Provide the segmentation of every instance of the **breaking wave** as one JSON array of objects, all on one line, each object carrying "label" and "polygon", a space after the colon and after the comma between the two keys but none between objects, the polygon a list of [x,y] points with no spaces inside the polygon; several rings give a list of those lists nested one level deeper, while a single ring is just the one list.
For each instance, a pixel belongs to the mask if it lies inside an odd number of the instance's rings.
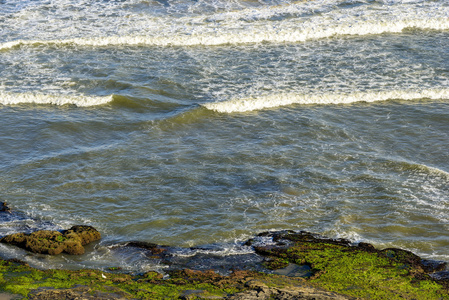
[{"label": "breaking wave", "polygon": [[108,103],[113,100],[113,95],[105,96],[95,96],[73,95],[54,95],[50,94],[28,93],[18,93],[0,92],[0,104],[6,105],[23,104],[41,104],[64,105],[75,105],[79,107],[84,107],[100,105]]},{"label": "breaking wave", "polygon": [[398,90],[394,91],[370,92],[359,92],[343,94],[317,94],[305,95],[290,93],[285,93],[238,99],[233,99],[221,102],[209,103],[201,104],[207,109],[222,113],[244,112],[253,111],[295,104],[301,104],[305,105],[310,104],[348,104],[358,102],[371,102],[391,100],[412,100],[427,99],[438,100],[449,99],[449,89],[441,89],[439,90],[405,91]]},{"label": "breaking wave", "polygon": [[435,6],[430,8],[403,7],[399,9],[387,10],[383,9],[379,12],[361,13],[356,10],[347,12],[339,10],[320,15],[303,16],[304,12],[289,12],[291,6],[286,8],[256,9],[225,13],[202,17],[161,18],[141,20],[135,25],[138,29],[115,32],[108,32],[106,37],[102,32],[92,34],[88,37],[82,36],[74,38],[67,38],[63,36],[56,38],[38,34],[42,38],[36,39],[21,38],[11,41],[0,43],[0,50],[6,50],[24,46],[52,45],[59,46],[72,45],[98,47],[127,45],[146,46],[205,46],[250,44],[266,42],[271,43],[292,43],[338,36],[352,36],[375,35],[387,33],[400,33],[407,29],[430,30],[449,30],[449,13],[448,8]]}]

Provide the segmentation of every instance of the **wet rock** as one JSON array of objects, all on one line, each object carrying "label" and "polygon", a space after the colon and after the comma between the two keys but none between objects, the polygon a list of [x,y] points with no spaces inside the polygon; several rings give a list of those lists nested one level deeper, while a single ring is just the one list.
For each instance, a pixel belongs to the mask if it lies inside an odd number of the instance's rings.
[{"label": "wet rock", "polygon": [[1,203],[0,204],[0,212],[12,213],[11,212],[11,210],[9,206],[8,206],[6,201],[5,201]]},{"label": "wet rock", "polygon": [[188,269],[184,269],[182,270],[170,272],[171,275],[179,278],[183,278],[193,283],[199,282],[204,283],[215,283],[225,278],[224,276],[218,274],[214,271],[212,270],[200,271]]},{"label": "wet rock", "polygon": [[171,248],[168,246],[160,245],[152,243],[147,242],[135,241],[129,241],[131,242],[126,242],[123,246],[125,247],[142,249],[148,252],[145,254],[149,257],[154,258],[164,259],[167,254],[167,251]]},{"label": "wet rock", "polygon": [[314,275],[314,271],[311,267],[311,266],[305,264],[303,265],[299,265],[291,263],[290,263],[284,268],[278,269],[274,269],[273,272],[275,274],[287,276],[292,277],[296,277],[309,278],[313,276]]},{"label": "wet rock", "polygon": [[[278,269],[286,268],[294,263],[299,266],[309,266],[311,275],[309,279],[325,283],[328,288],[332,288],[336,291],[356,295],[350,290],[359,290],[368,295],[379,293],[380,288],[374,290],[372,286],[381,286],[383,282],[392,278],[400,283],[395,283],[394,294],[403,295],[412,298],[420,299],[420,292],[411,297],[409,290],[415,285],[426,284],[434,288],[432,297],[438,299],[440,293],[438,285],[434,285],[435,281],[444,289],[449,289],[449,281],[444,280],[439,270],[445,270],[446,264],[442,262],[423,261],[420,257],[409,251],[396,248],[377,250],[372,244],[362,243],[356,244],[344,239],[331,239],[314,234],[305,232],[280,231],[271,233],[263,233],[264,238],[272,238],[266,243],[253,244],[254,252],[266,258],[264,263],[267,268],[274,269],[276,274]],[[280,293],[272,291],[268,299],[308,299],[292,291]],[[386,294],[391,293],[390,288],[384,288],[381,292]],[[352,270],[356,270],[360,275],[355,276]],[[256,298],[251,294],[248,299]],[[328,299],[317,297],[311,299]],[[341,274],[348,274],[342,277]]]},{"label": "wet rock", "polygon": [[29,264],[27,262],[20,260],[16,258],[11,258],[13,259],[9,259],[4,262],[20,265],[25,266],[29,266]]},{"label": "wet rock", "polygon": [[255,279],[254,279],[247,282],[246,282],[244,286],[249,288],[250,290],[248,294],[257,297],[257,299],[269,299],[272,293],[272,292],[265,283]]},{"label": "wet rock", "polygon": [[426,260],[422,260],[422,264],[425,271],[429,273],[440,272],[446,270],[447,266],[447,262],[442,261]]},{"label": "wet rock", "polygon": [[131,247],[140,248],[148,250],[152,250],[158,247],[160,245],[153,243],[138,241],[129,241],[131,242],[127,242],[126,245],[127,247]]},{"label": "wet rock", "polygon": [[375,252],[377,251],[373,245],[368,243],[362,242],[361,241],[358,245],[359,248],[365,250],[363,251],[371,252]]},{"label": "wet rock", "polygon": [[64,289],[42,288],[33,291],[29,294],[28,298],[32,300],[47,300],[70,299],[95,300],[93,299],[101,300],[118,299],[116,300],[129,299],[129,295],[119,290],[113,290],[106,292],[102,292],[93,290],[89,287],[80,285],[70,289]]},{"label": "wet rock", "polygon": [[355,298],[323,290],[305,285],[300,286],[278,287],[269,287],[264,283],[262,281],[253,279],[245,283],[245,287],[250,289],[230,296],[226,299],[233,300],[262,300],[266,299],[287,300],[295,299],[314,300],[340,300],[355,299]]},{"label": "wet rock", "polygon": [[94,228],[90,226],[78,225],[61,232],[57,231],[41,230],[29,234],[21,233],[12,234],[4,237],[0,240],[1,243],[11,244],[35,253],[54,255],[59,254],[63,252],[74,255],[83,254],[85,250],[83,246],[101,238],[101,234]]},{"label": "wet rock", "polygon": [[146,280],[144,281],[151,282],[156,282],[163,279],[163,275],[160,273],[153,271],[148,271],[150,272],[146,272],[142,277]]},{"label": "wet rock", "polygon": [[201,294],[205,293],[204,292],[203,290],[187,290],[181,295],[180,295],[179,299],[184,300],[196,299],[201,298]]},{"label": "wet rock", "polygon": [[62,232],[64,235],[69,236],[73,236],[77,235],[81,240],[81,243],[83,246],[88,244],[101,238],[101,235],[94,227],[85,225],[77,225],[73,226],[68,230]]},{"label": "wet rock", "polygon": [[426,273],[423,266],[422,259],[418,256],[411,252],[406,250],[395,248],[389,248],[378,251],[379,254],[387,257],[392,260],[402,264],[404,268],[407,268],[413,270],[411,271],[415,276],[415,278],[418,274],[422,274]]}]

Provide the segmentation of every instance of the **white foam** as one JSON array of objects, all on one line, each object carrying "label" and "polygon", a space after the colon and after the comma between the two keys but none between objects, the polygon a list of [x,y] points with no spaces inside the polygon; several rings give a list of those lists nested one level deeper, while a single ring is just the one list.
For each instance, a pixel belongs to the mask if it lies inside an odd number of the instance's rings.
[{"label": "white foam", "polygon": [[220,256],[226,256],[237,255],[250,254],[254,253],[252,247],[241,245],[233,244],[235,245],[224,245],[218,246],[215,248],[211,247],[210,249],[202,248],[191,249],[187,248],[185,249],[181,249],[177,251],[172,253],[172,255],[182,257],[190,257],[201,254]]},{"label": "white foam", "polygon": [[321,105],[330,104],[348,104],[358,102],[372,102],[390,100],[408,100],[429,99],[436,100],[449,99],[449,89],[440,89],[438,90],[406,91],[402,90],[371,92],[359,92],[343,94],[317,94],[305,95],[290,93],[283,93],[238,99],[233,99],[225,101],[212,103],[205,103],[201,105],[208,109],[222,113],[245,112],[277,107],[294,104],[317,104]]},{"label": "white foam", "polygon": [[95,106],[105,104],[110,102],[114,99],[112,95],[106,96],[96,96],[74,95],[53,95],[49,94],[29,93],[17,93],[1,92],[0,90],[0,104],[6,105],[23,104],[29,103],[32,104],[44,104],[61,105],[65,105],[69,104],[74,105],[81,107]]},{"label": "white foam", "polygon": [[188,34],[182,34],[170,36],[117,36],[86,38],[60,39],[50,40],[18,40],[2,43],[0,45],[0,50],[5,50],[26,45],[55,45],[62,46],[67,45],[90,46],[97,47],[126,45],[131,46],[135,45],[146,46],[214,46],[231,44],[235,45],[244,44],[250,44],[266,42],[275,43],[293,43],[336,36],[353,35],[372,35],[386,33],[398,33],[408,28],[428,29],[437,30],[449,30],[449,18],[436,20],[405,20],[397,22],[367,22],[360,24],[345,24],[327,27],[323,26],[317,27],[306,24],[293,27],[283,26],[282,24],[269,26],[253,27],[246,30],[242,29],[231,32],[216,31]]},{"label": "white foam", "polygon": [[[265,42],[274,43],[292,43],[338,36],[376,35],[386,33],[399,33],[407,29],[414,28],[422,30],[449,30],[449,7],[438,3],[388,6],[376,6],[371,9],[366,8],[336,9],[334,5],[314,1],[277,7],[268,6],[203,16],[163,17],[154,17],[138,15],[129,15],[128,17],[103,19],[104,24],[97,21],[84,25],[90,28],[82,32],[74,31],[73,26],[66,32],[52,27],[56,24],[63,25],[59,19],[43,23],[49,28],[44,27],[38,32],[24,33],[28,36],[18,37],[14,40],[0,43],[0,50],[6,50],[21,46],[52,45],[74,45],[99,47],[106,46],[131,45],[160,46],[195,46],[202,45],[209,46],[231,44],[249,44]],[[313,13],[316,11],[323,11],[323,13]]]}]

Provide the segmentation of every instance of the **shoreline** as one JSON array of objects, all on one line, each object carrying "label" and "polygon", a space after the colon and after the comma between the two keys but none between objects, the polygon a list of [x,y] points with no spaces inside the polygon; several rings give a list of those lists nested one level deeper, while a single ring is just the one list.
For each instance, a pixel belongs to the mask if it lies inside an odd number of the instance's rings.
[{"label": "shoreline", "polygon": [[[256,271],[254,261],[248,265],[243,256],[234,258],[239,264],[231,266],[232,270],[226,275],[220,275],[218,269],[198,270],[180,265],[171,267],[164,275],[153,271],[133,275],[113,267],[106,271],[90,269],[76,270],[37,270],[18,260],[0,260],[0,292],[11,293],[11,299],[75,299],[79,297],[84,299],[311,299],[315,298],[322,299],[449,299],[449,278],[445,262],[440,262],[424,260],[409,251],[393,248],[379,250],[366,243],[354,244],[344,239],[330,239],[310,232],[280,231],[261,233],[244,244],[253,248],[260,261],[256,263],[260,268]],[[128,246],[144,248],[149,256],[162,260],[167,259],[170,247],[140,242],[131,242]],[[270,243],[258,243],[259,239],[270,240]],[[225,268],[230,266],[219,266]]]}]

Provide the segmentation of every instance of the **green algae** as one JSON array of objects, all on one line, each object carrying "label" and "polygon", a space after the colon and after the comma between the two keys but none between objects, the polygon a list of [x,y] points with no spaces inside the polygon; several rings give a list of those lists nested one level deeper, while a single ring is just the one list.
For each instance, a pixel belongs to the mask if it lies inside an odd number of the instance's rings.
[{"label": "green algae", "polygon": [[10,293],[21,295],[25,300],[30,294],[30,292],[43,288],[62,289],[67,289],[79,286],[88,286],[90,291],[111,292],[115,293],[119,292],[122,297],[131,299],[178,299],[186,290],[201,291],[201,296],[214,297],[224,297],[230,294],[236,293],[244,289],[243,285],[239,284],[232,280],[225,281],[224,276],[217,275],[210,278],[211,274],[201,272],[181,273],[173,274],[172,278],[166,280],[162,279],[162,275],[155,272],[149,272],[145,274],[137,276],[132,276],[128,274],[118,274],[106,273],[96,270],[80,270],[76,271],[68,270],[38,270],[25,265],[3,261],[1,261],[0,270],[0,290]]},{"label": "green algae", "polygon": [[[310,235],[290,233],[286,235],[280,235],[272,240],[281,242],[273,246],[254,247],[255,251],[266,258],[265,265],[273,269],[280,269],[292,264],[309,266],[311,275],[308,279],[247,271],[235,271],[228,276],[223,276],[211,271],[178,270],[169,272],[169,279],[165,279],[161,274],[153,271],[138,275],[121,273],[119,268],[110,268],[108,273],[97,270],[38,270],[16,261],[0,261],[0,290],[21,296],[25,299],[35,299],[35,295],[44,288],[76,291],[82,287],[82,292],[95,298],[96,293],[104,293],[108,295],[118,295],[122,299],[167,299],[222,298],[251,290],[254,286],[249,282],[256,281],[270,288],[308,286],[312,286],[352,297],[363,299],[449,299],[448,287],[432,279],[419,257],[408,251],[397,249],[377,250],[369,244],[352,245],[347,241],[342,241],[314,238]],[[47,299],[55,299],[47,296]]]},{"label": "green algae", "polygon": [[343,294],[368,299],[449,299],[448,291],[441,285],[430,278],[420,266],[417,261],[418,257],[408,252],[397,249],[389,249],[382,251],[369,251],[355,247],[348,246],[343,243],[328,243],[320,241],[307,242],[301,241],[296,241],[293,246],[288,247],[288,249],[279,248],[269,249],[258,249],[270,258],[267,266],[271,267],[288,262],[300,265],[306,264],[312,268],[314,274],[309,281],[322,288]]}]

